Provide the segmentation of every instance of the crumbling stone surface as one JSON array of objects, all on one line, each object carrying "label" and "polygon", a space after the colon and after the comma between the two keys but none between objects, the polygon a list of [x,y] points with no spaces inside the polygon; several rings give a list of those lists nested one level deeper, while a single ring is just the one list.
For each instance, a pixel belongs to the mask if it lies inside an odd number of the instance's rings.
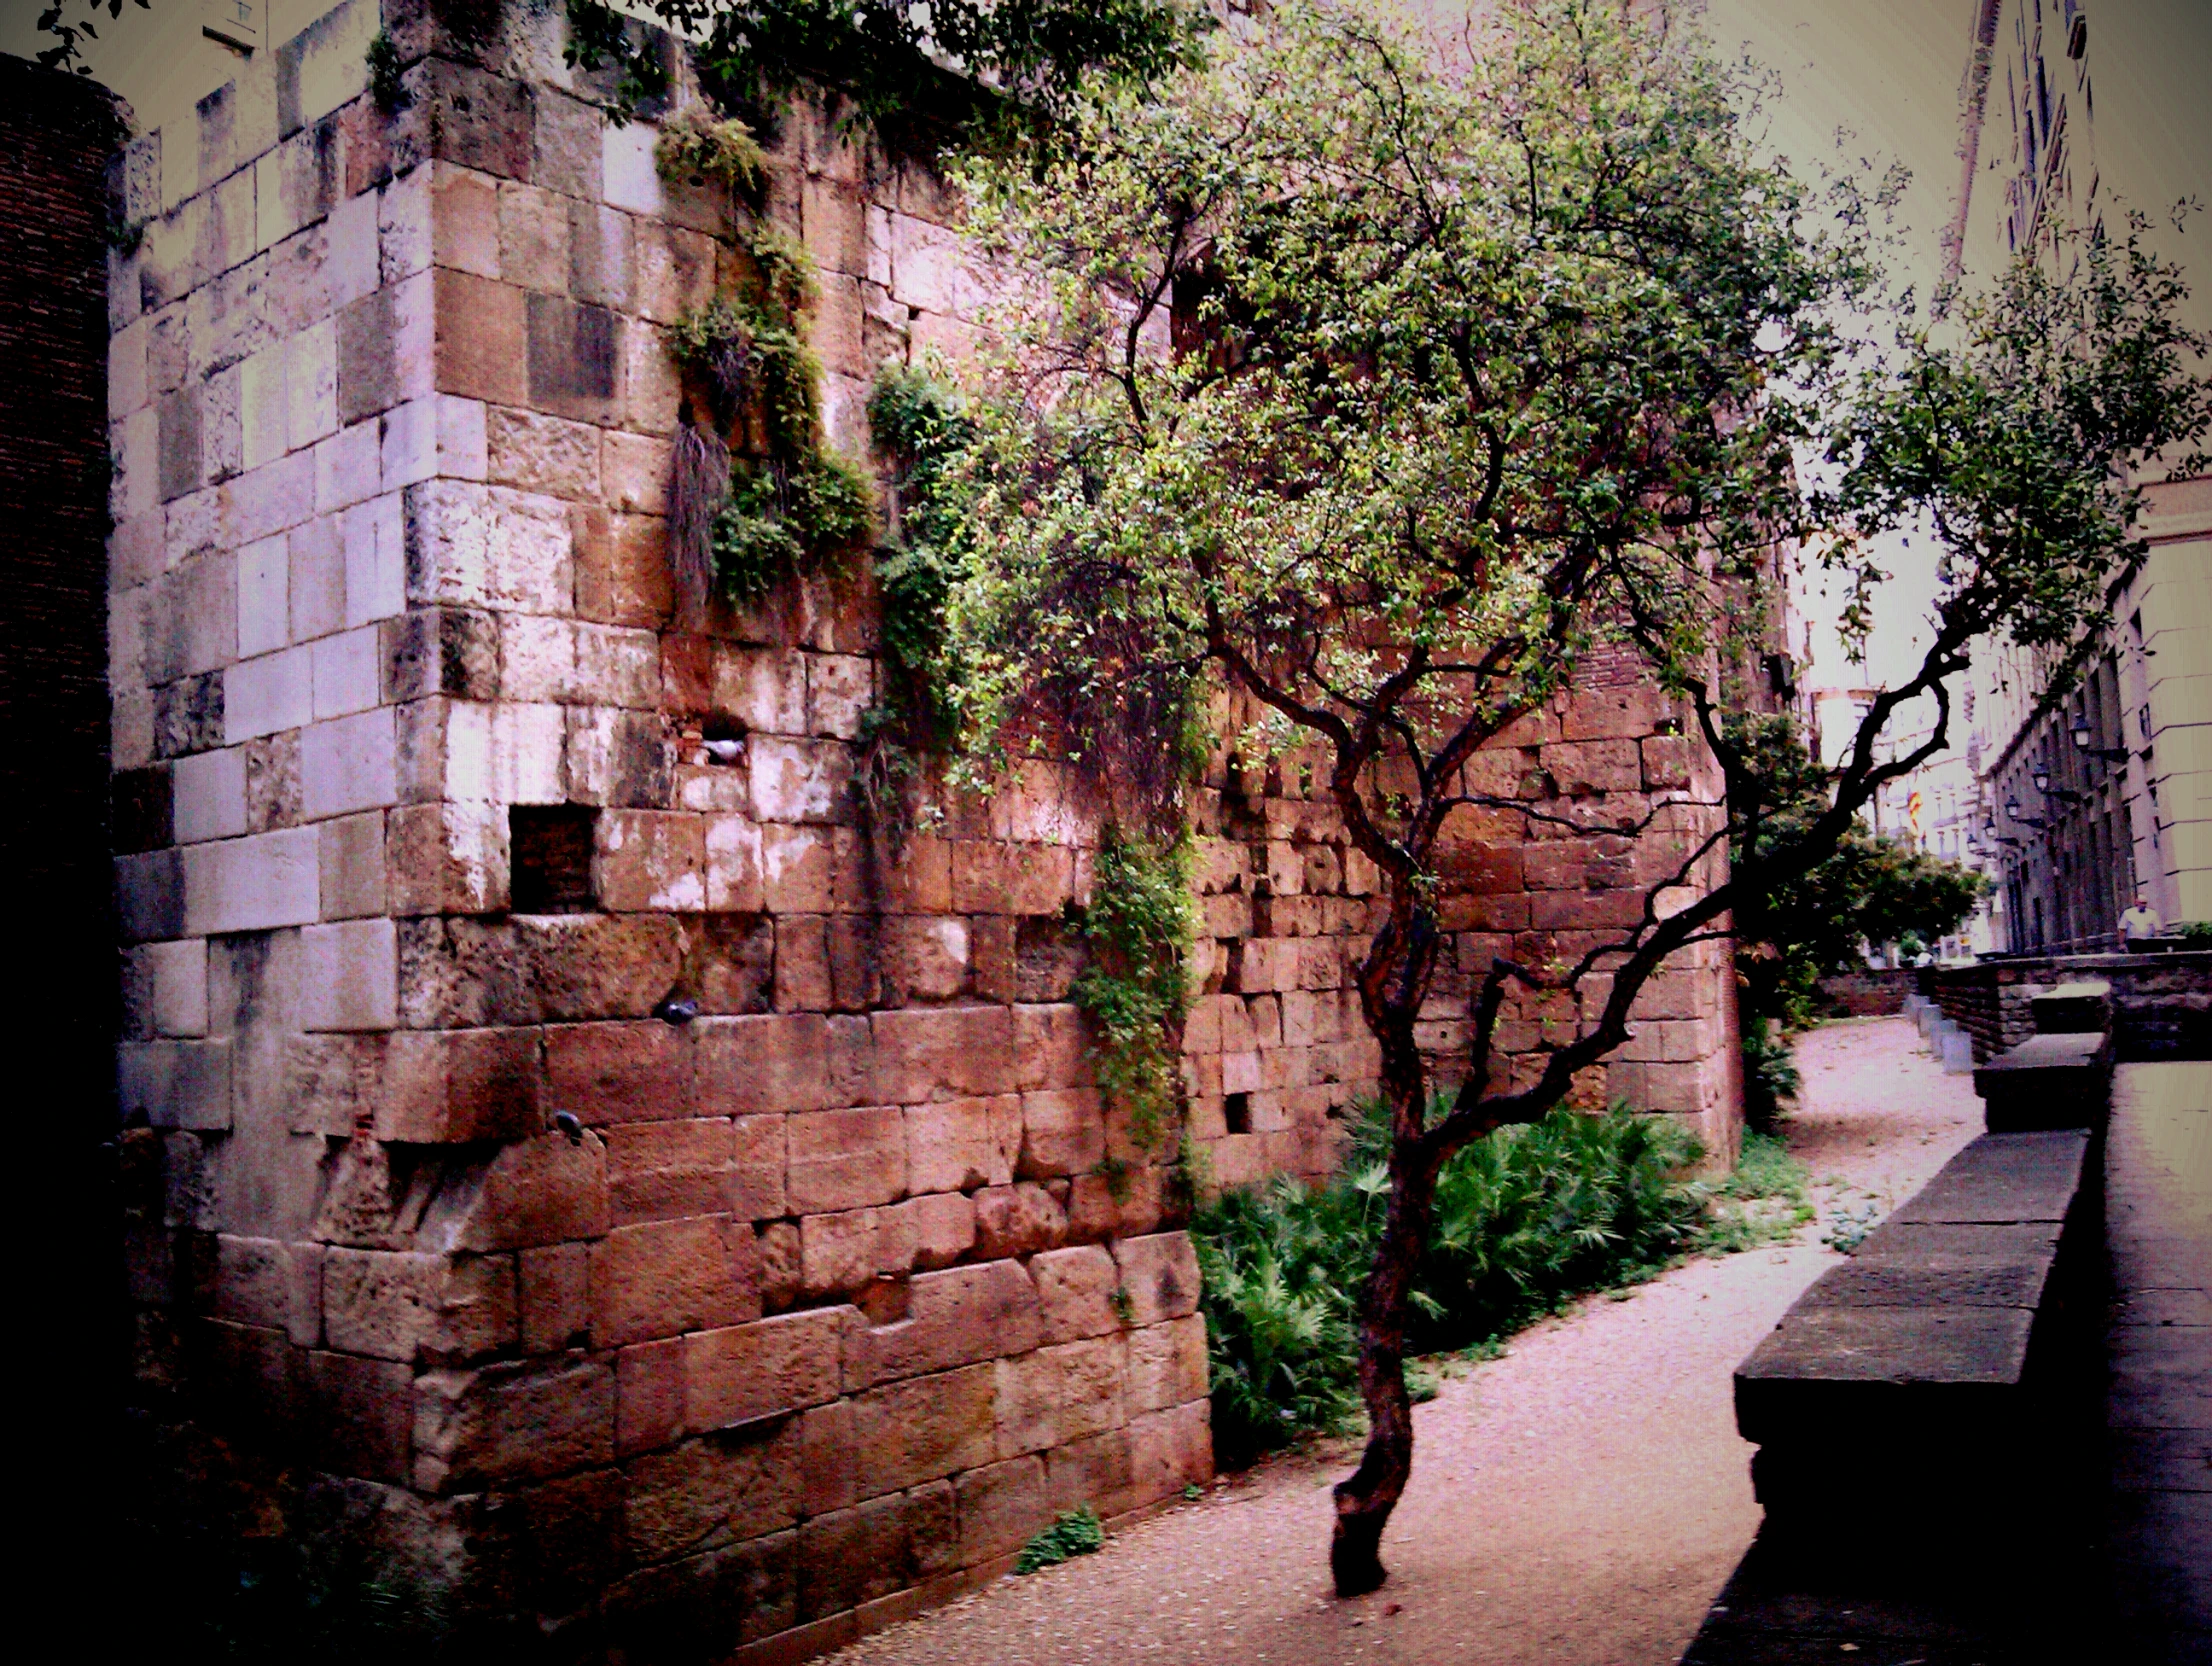
[{"label": "crumbling stone surface", "polygon": [[[1196,997],[1183,1037],[1187,1129],[1145,1140],[1101,1095],[1072,985],[1085,960],[1064,911],[1087,896],[1099,829],[1095,795],[1068,772],[1031,766],[989,802],[951,796],[894,855],[872,836],[851,785],[863,716],[879,692],[873,584],[860,568],[799,579],[754,607],[679,614],[665,559],[666,484],[681,395],[667,339],[731,262],[729,204],[656,175],[653,120],[608,122],[606,76],[563,63],[559,7],[485,8],[489,32],[466,33],[418,0],[342,0],[180,124],[132,141],[121,165],[146,236],[111,262],[112,638],[126,1024],[117,1077],[149,1171],[127,1226],[142,1392],[306,1456],[391,1522],[422,1520],[459,1604],[529,1615],[643,1654],[810,1647],[900,1591],[949,1594],[1072,1505],[1137,1510],[1210,1473],[1204,1328],[1178,1164],[1188,1137],[1223,1185],[1328,1171],[1379,1063],[1348,981],[1373,923],[1377,885],[1298,752],[1249,770],[1218,753],[1195,800]],[[1495,811],[1468,812],[1444,874],[1445,968],[1422,1038],[1448,1064],[1490,957],[1571,958],[1626,921],[1708,830],[1711,765],[1633,666],[1613,666],[1522,721],[1468,767],[1468,792],[1551,811],[1540,838]],[[805,107],[780,129],[762,201],[822,267],[814,334],[830,439],[865,459],[867,378],[884,358],[973,344],[993,278],[970,257],[937,190]],[[1689,950],[1645,991],[1636,1038],[1578,1093],[1680,1112],[1720,1154],[1734,1144],[1733,1018],[1724,945]],[[1517,1083],[1592,1012],[1585,996],[1509,994],[1499,1035]],[[401,106],[377,106],[363,64],[380,28],[401,54]]]}]

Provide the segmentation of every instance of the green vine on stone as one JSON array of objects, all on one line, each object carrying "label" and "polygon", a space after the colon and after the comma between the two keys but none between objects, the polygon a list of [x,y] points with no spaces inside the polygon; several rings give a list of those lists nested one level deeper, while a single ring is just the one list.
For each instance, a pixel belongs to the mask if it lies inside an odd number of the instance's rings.
[{"label": "green vine on stone", "polygon": [[1190,888],[1188,839],[1162,845],[1109,827],[1099,847],[1090,902],[1071,909],[1071,921],[1091,950],[1091,965],[1076,979],[1070,998],[1090,1019],[1097,1037],[1094,1066],[1108,1100],[1127,1112],[1132,1140],[1141,1148],[1153,1148],[1181,1108],[1180,1051],[1182,1028],[1189,1009],[1188,960],[1195,934]]},{"label": "green vine on stone", "polygon": [[[781,582],[865,545],[873,533],[872,486],[858,466],[829,447],[823,438],[818,391],[822,367],[805,340],[801,320],[815,293],[811,264],[801,244],[776,228],[755,223],[738,236],[753,279],[739,294],[723,296],[682,318],[671,332],[671,352],[689,375],[705,407],[706,425],[731,453],[728,487],[709,518],[684,504],[679,520],[704,526],[716,588],[737,604],[755,603]],[[738,124],[693,122],[660,155],[663,169],[694,170],[710,165],[740,179],[746,162]]]},{"label": "green vine on stone", "polygon": [[897,539],[879,547],[876,571],[882,607],[882,648],[896,703],[913,745],[944,746],[954,739],[958,725],[951,672],[945,657],[945,608],[961,568],[961,515],[957,490],[958,462],[975,437],[975,424],[942,364],[919,366],[887,363],[879,370],[868,405],[869,423],[878,448],[894,467],[893,488],[898,511]]}]

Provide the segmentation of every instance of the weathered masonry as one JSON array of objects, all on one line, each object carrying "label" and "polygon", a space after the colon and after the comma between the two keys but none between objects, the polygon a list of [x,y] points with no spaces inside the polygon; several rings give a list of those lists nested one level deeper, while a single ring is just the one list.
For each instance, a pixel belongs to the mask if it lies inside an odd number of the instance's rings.
[{"label": "weathered masonry", "polygon": [[[1040,772],[984,803],[944,797],[942,822],[880,861],[848,789],[862,716],[876,697],[875,606],[865,571],[792,585],[752,613],[675,608],[662,528],[680,391],[666,338],[729,263],[727,202],[655,171],[653,122],[609,123],[594,81],[562,64],[559,8],[522,6],[462,37],[407,0],[349,0],[201,102],[196,121],[133,141],[118,168],[138,246],[111,266],[111,634],[131,1284],[139,1391],[285,1446],[352,1498],[386,1551],[478,1613],[530,1616],[648,1656],[824,1645],[990,1573],[1058,1508],[1139,1509],[1210,1473],[1204,1335],[1169,1139],[1147,1147],[1101,1106],[1070,985],[1082,962],[1062,909],[1086,893],[1098,830],[1079,783]],[[1367,931],[1369,883],[1291,757],[1253,778],[1218,767],[1198,806],[1202,994],[1185,1035],[1192,1135],[1224,1183],[1329,1166],[1342,1110],[1375,1075],[1344,969]],[[1673,713],[1627,672],[1526,721],[1482,766],[1576,811],[1591,832],[1521,845],[1476,825],[1447,889],[1459,964],[1577,951],[1664,870],[1665,847],[1606,830],[1710,781]],[[989,279],[965,259],[940,189],[796,110],[772,147],[766,212],[813,252],[822,290],[810,320],[831,439],[864,458],[867,380],[884,359],[970,344]],[[1708,944],[1658,981],[1609,1089],[1690,1116],[1716,1150],[1734,1141],[1733,1019],[1723,953]],[[404,65],[393,109],[370,92],[363,56],[381,27]],[[1529,1000],[1507,1034],[1528,1051],[1581,1014]],[[1465,990],[1441,995],[1432,1041],[1452,1044]]]}]

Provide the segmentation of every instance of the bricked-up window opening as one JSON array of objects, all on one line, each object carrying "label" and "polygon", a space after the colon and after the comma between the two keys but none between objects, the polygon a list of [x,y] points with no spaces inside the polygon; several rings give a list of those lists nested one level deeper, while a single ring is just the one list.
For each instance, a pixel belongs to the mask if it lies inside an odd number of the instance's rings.
[{"label": "bricked-up window opening", "polygon": [[597,811],[586,806],[511,806],[510,810],[511,906],[515,913],[541,914],[591,911],[596,905],[591,879]]},{"label": "bricked-up window opening", "polygon": [[1224,1119],[1227,1132],[1231,1134],[1244,1134],[1250,1132],[1250,1116],[1249,1093],[1235,1092],[1224,1096]]}]

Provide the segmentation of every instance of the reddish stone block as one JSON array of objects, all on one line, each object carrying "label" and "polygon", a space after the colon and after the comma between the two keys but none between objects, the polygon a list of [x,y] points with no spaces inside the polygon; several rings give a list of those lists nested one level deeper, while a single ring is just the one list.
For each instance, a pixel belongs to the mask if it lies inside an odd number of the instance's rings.
[{"label": "reddish stone block", "polygon": [[[665,520],[658,516],[613,513],[597,506],[575,505],[570,507],[577,617],[593,622],[651,629],[667,623],[675,607],[666,553]],[[699,710],[687,700],[676,710]]]},{"label": "reddish stone block", "polygon": [[1095,1244],[1037,1254],[1029,1264],[1041,1306],[1043,1341],[1059,1343],[1112,1333],[1122,1327],[1112,1299],[1120,1284],[1120,1272],[1109,1252]]},{"label": "reddish stone block", "polygon": [[336,1473],[401,1485],[409,1482],[414,1414],[411,1367],[404,1363],[317,1350],[306,1355],[311,1451],[317,1464]]},{"label": "reddish stone block", "polygon": [[1122,1513],[1136,1503],[1130,1434],[1126,1428],[1117,1428],[1054,1448],[1045,1455],[1047,1506],[1055,1513],[1089,1504],[1102,1518]]},{"label": "reddish stone block", "polygon": [[623,1458],[669,1445],[686,1432],[684,1337],[671,1337],[621,1348],[615,1355],[616,1389],[616,1454]]},{"label": "reddish stone block", "polygon": [[1022,1110],[1019,1096],[1009,1094],[986,1098],[961,1099],[907,1107],[904,1114],[909,1189],[916,1193],[962,1191],[985,1185],[1007,1185],[1012,1179],[1022,1137]]},{"label": "reddish stone block", "polygon": [[888,1211],[905,1218],[902,1236],[910,1236],[914,1246],[913,1266],[921,1270],[936,1270],[961,1260],[974,1246],[976,1238],[975,1209],[971,1198],[953,1191],[911,1198]]},{"label": "reddish stone block", "polygon": [[1203,1398],[1132,1419],[1127,1431],[1130,1454],[1130,1490],[1126,1506],[1133,1508],[1175,1495],[1188,1485],[1204,1485],[1213,1475],[1209,1401]]},{"label": "reddish stone block", "polygon": [[1011,1091],[1019,1073],[1013,1052],[1013,1033],[1008,1009],[1001,1007],[948,1007],[875,1013],[870,1020],[875,1052],[876,1097],[885,1104],[910,1104]]},{"label": "reddish stone block", "polygon": [[913,1276],[909,1283],[905,1316],[890,1324],[854,1327],[845,1342],[843,1387],[850,1394],[889,1380],[920,1375],[1035,1347],[1041,1334],[1038,1293],[1028,1273],[1014,1260],[1001,1260]]},{"label": "reddish stone block", "polygon": [[628,1124],[606,1130],[608,1188],[616,1226],[726,1211],[734,1167],[730,1120],[717,1118]]},{"label": "reddish stone block", "polygon": [[1070,1004],[1058,1003],[1046,1005],[1018,1006],[1012,1009],[1013,1047],[1017,1063],[1016,1088],[1027,1091],[1085,1087],[1094,1085],[1089,1030],[1080,1012]]},{"label": "reddish stone block", "polygon": [[802,1511],[810,1516],[851,1505],[856,1495],[858,1456],[854,1441],[854,1420],[850,1401],[834,1400],[806,1411],[801,1421]]},{"label": "reddish stone block", "polygon": [[1193,1314],[1130,1333],[1127,1339],[1129,1405],[1133,1414],[1154,1411],[1204,1399],[1209,1391],[1205,1317]]},{"label": "reddish stone block", "polygon": [[970,1567],[1017,1550],[1052,1520],[1046,1497],[1044,1460],[1035,1456],[1024,1456],[967,1471],[955,1478],[962,1563]]},{"label": "reddish stone block", "polygon": [[855,1492],[863,1498],[941,1478],[992,1461],[996,1457],[994,1429],[995,1367],[986,1363],[886,1385],[853,1399],[854,1435],[859,1464]]},{"label": "reddish stone block", "polygon": [[898,1590],[913,1578],[908,1495],[890,1494],[804,1522],[799,1531],[798,1616],[802,1623],[840,1613]]},{"label": "reddish stone block", "polygon": [[763,1304],[769,1311],[780,1311],[799,1298],[803,1283],[802,1239],[799,1227],[787,1220],[762,1225],[756,1232]]},{"label": "reddish stone block", "polygon": [[1095,1167],[1105,1155],[1105,1134],[1097,1094],[1087,1089],[1033,1091],[1022,1095],[1023,1138],[1016,1170],[1025,1180],[1080,1173]]},{"label": "reddish stone block", "polygon": [[543,1478],[612,1461],[615,1418],[615,1376],[605,1363],[572,1357],[552,1363],[533,1362],[427,1373],[416,1378],[412,1484],[419,1493],[444,1494],[524,1479]]},{"label": "reddish stone block", "polygon": [[438,268],[434,275],[436,383],[439,391],[498,404],[528,404],[526,291],[454,269]]},{"label": "reddish stone block", "polygon": [[1043,1187],[1030,1182],[1011,1186],[990,1188],[974,1193],[977,1237],[976,1254],[982,1260],[1024,1255],[1059,1246],[1064,1241],[1069,1226],[1063,1205]]},{"label": "reddish stone block", "polygon": [[756,1247],[750,1226],[717,1216],[617,1228],[592,1248],[590,1274],[592,1333],[595,1346],[606,1347],[754,1319],[760,1316]]},{"label": "reddish stone block", "polygon": [[958,840],[951,847],[952,909],[961,914],[1018,915],[1048,915],[1056,913],[1074,893],[1074,852],[1063,846],[1006,843],[995,840]]},{"label": "reddish stone block", "polygon": [[834,991],[829,954],[827,917],[820,915],[779,915],[775,921],[775,953],[774,970],[775,1004],[781,1012],[825,1012],[834,1005]]},{"label": "reddish stone block", "polygon": [[837,1213],[806,1216],[800,1224],[801,1292],[811,1300],[858,1291],[879,1277],[897,1277],[911,1270],[916,1250],[913,1221],[899,1209],[868,1208]]},{"label": "reddish stone block", "polygon": [[786,1211],[786,1117],[780,1113],[732,1118],[732,1159],[727,1179],[726,1200],[722,1207],[738,1219],[761,1221],[783,1215]]},{"label": "reddish stone block", "polygon": [[578,1342],[589,1330],[589,1312],[587,1288],[588,1247],[582,1243],[562,1243],[522,1251],[518,1258],[521,1305],[521,1334],[524,1351],[532,1353],[558,1352]]},{"label": "reddish stone block", "polygon": [[845,1309],[819,1309],[759,1320],[745,1325],[694,1333],[683,1338],[686,1421],[695,1432],[711,1431],[826,1402],[838,1393],[841,1339],[850,1315]]},{"label": "reddish stone block", "polygon": [[328,1252],[324,1285],[324,1329],[331,1347],[345,1352],[404,1362],[419,1360],[457,1363],[511,1346],[520,1337],[515,1262],[508,1256],[450,1258],[440,1255],[334,1248]]},{"label": "reddish stone block", "polygon": [[640,1562],[666,1560],[710,1544],[758,1537],[791,1525],[797,1518],[802,1483],[797,1426],[789,1422],[750,1441],[725,1437],[689,1441],[673,1449],[641,1457],[627,1465],[623,1531],[628,1552]]},{"label": "reddish stone block", "polygon": [[1196,1256],[1187,1233],[1177,1231],[1119,1240],[1112,1246],[1124,1289],[1129,1292],[1129,1321],[1133,1326],[1145,1327],[1194,1313],[1201,1288]]},{"label": "reddish stone block", "polygon": [[906,1191],[906,1151],[903,1119],[896,1105],[793,1114],[786,1123],[789,1208],[800,1213],[851,1209],[895,1200]]},{"label": "reddish stone block", "polygon": [[513,923],[517,945],[542,1004],[545,1018],[552,1021],[646,1018],[682,971],[684,944],[679,922],[665,914],[515,916]]},{"label": "reddish stone block", "polygon": [[461,1142],[525,1137],[543,1127],[538,1033],[529,1029],[395,1031],[387,1043],[383,1094],[375,1112],[374,1129],[378,1139],[407,1143]]},{"label": "reddish stone block", "polygon": [[819,1110],[831,1106],[829,1030],[818,1014],[702,1019],[689,1026],[697,1048],[697,1087],[699,1107],[717,1114],[743,1115],[762,1112]]},{"label": "reddish stone block", "polygon": [[547,1131],[502,1147],[485,1168],[473,1188],[457,1186],[440,1191],[423,1217],[422,1236],[448,1249],[493,1252],[595,1237],[605,1232],[610,1222],[603,1142],[593,1133],[574,1143],[558,1132]]},{"label": "reddish stone block", "polygon": [[1049,1347],[1018,1357],[996,1361],[996,1437],[1001,1458],[1047,1449],[1119,1428],[1127,1421],[1125,1348],[1116,1334]]}]

